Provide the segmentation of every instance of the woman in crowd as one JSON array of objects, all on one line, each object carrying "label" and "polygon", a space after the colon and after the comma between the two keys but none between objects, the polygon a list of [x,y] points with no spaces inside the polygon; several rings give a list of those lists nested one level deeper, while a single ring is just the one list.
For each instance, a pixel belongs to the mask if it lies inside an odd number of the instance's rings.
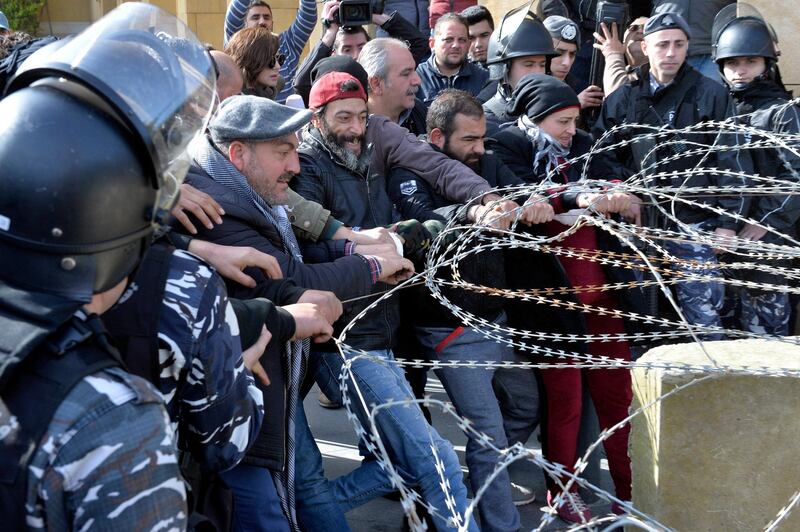
[{"label": "woman in crowd", "polygon": [[[504,128],[496,135],[495,152],[518,177],[531,184],[550,182],[551,202],[556,214],[589,206],[607,216],[637,217],[638,204],[634,196],[617,192],[574,192],[566,185],[580,179],[580,164],[566,165],[567,161],[586,153],[592,144],[589,135],[575,128],[581,108],[577,96],[569,86],[551,76],[533,74],[524,77],[509,105],[510,114],[520,116],[517,122]],[[539,370],[546,394],[545,421],[543,425],[543,449],[545,457],[572,472],[576,461],[584,378],[587,383],[602,429],[608,429],[627,417],[632,394],[630,372],[626,369],[600,369],[560,368]],[[561,297],[562,301],[613,310],[642,312],[642,297],[638,289],[611,290],[603,287],[610,283],[634,281],[632,271],[603,266],[599,263],[575,257],[522,250],[527,256],[507,261],[509,282],[519,289],[574,288],[584,289]],[[620,335],[633,332],[636,324],[611,315],[594,312],[583,313],[559,307],[516,303],[509,312],[517,327],[551,334]],[[630,462],[627,453],[629,424],[613,432],[604,444],[618,499],[631,500]],[[596,357],[604,356],[629,362],[631,356],[628,342],[622,339],[601,342],[569,343],[556,340],[537,341],[531,346],[570,353],[581,352]],[[609,233],[587,224],[551,245],[590,253],[595,250],[622,250],[619,240]],[[577,485],[573,485],[571,497],[565,495],[555,509],[562,519],[573,523],[591,518],[591,513],[577,493]],[[536,236],[553,237],[570,228],[553,220],[532,230]],[[548,501],[551,505],[568,480],[567,476],[557,479],[548,478]],[[569,359],[542,357],[541,362],[570,364]],[[613,510],[619,513],[622,509],[615,503]]]},{"label": "woman in crowd", "polygon": [[[768,26],[755,9],[745,4],[733,4],[719,12],[714,25],[714,57],[725,82],[729,87],[741,122],[762,130],[785,134],[797,135],[800,131],[800,115],[796,106],[787,104],[791,97],[781,82],[777,64],[777,55],[772,34]],[[748,217],[756,222],[743,224],[736,235],[742,239],[773,244],[790,244],[781,234],[796,238],[796,226],[800,212],[800,196],[789,194],[759,194],[751,196]],[[732,287],[735,294],[730,305],[735,314],[736,325],[744,330],[762,334],[789,335],[790,313],[789,295],[776,289],[760,289],[745,287]],[[773,178],[780,181],[797,181],[797,173],[800,169],[800,159],[788,149],[759,149],[751,151],[755,174]],[[737,276],[749,281],[780,286],[789,284],[785,277],[760,269],[738,270]],[[759,265],[765,262],[770,266],[791,267],[791,262],[786,260],[759,261]],[[737,262],[755,260],[735,255],[729,258]],[[775,186],[770,182],[756,181],[751,186]]]},{"label": "woman in crowd", "polygon": [[265,28],[256,27],[241,30],[233,35],[224,51],[233,58],[242,71],[244,82],[244,89],[242,93],[269,98],[274,100],[283,87],[283,80],[280,75],[281,64],[285,61],[284,56],[278,52],[279,39]]}]

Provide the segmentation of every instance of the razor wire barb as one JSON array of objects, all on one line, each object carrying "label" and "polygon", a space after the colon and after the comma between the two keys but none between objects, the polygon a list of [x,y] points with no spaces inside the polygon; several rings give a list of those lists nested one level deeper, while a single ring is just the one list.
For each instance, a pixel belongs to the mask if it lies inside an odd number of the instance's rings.
[{"label": "razor wire barb", "polygon": [[[543,183],[495,189],[504,200],[548,201],[567,192],[623,192],[633,194],[669,222],[660,228],[638,226],[625,220],[606,217],[591,205],[573,214],[574,220],[553,237],[533,233],[520,228],[521,207],[506,214],[514,219],[509,230],[498,230],[479,224],[459,224],[467,204],[434,240],[422,271],[392,289],[372,296],[375,300],[347,325],[336,341],[344,365],[338,380],[343,404],[358,437],[379,462],[399,494],[413,531],[426,529],[415,510],[415,504],[446,521],[454,528],[465,531],[477,504],[496,475],[517,460],[532,461],[563,489],[556,501],[572,497],[570,489],[574,484],[593,491],[602,500],[619,503],[628,514],[620,516],[598,516],[574,526],[570,530],[613,530],[623,526],[666,531],[668,527],[581,477],[592,453],[614,433],[648,409],[690,387],[724,375],[743,375],[800,378],[799,366],[780,368],[757,364],[734,366],[720,363],[705,349],[704,335],[721,333],[732,339],[758,338],[793,345],[800,343],[800,337],[781,337],[730,328],[693,325],[686,320],[670,289],[690,281],[717,282],[729,287],[800,295],[800,244],[793,235],[785,234],[754,219],[703,202],[710,197],[761,197],[767,195],[800,196],[800,135],[765,131],[731,120],[699,123],[683,130],[629,123],[612,127],[589,152],[554,169]],[[604,431],[570,469],[550,461],[519,444],[500,449],[468,419],[458,415],[450,403],[428,397],[368,405],[353,374],[352,364],[359,359],[411,368],[515,369],[521,371],[568,368],[682,371],[698,376],[632,411],[627,418]],[[375,421],[380,411],[413,405],[441,409],[468,437],[493,450],[499,457],[493,474],[475,494],[464,515],[458,515],[435,443],[430,439],[450,515],[443,515],[405,482],[392,463]],[[426,290],[465,327],[532,357],[524,362],[446,361],[396,358],[388,361],[347,345],[347,332],[377,305],[405,289]],[[461,261],[484,252],[523,249],[556,257],[568,257],[636,272],[636,281],[595,286],[559,286],[525,289],[510,289],[478,285],[462,277]],[[497,325],[454,304],[444,291],[455,289],[536,305],[618,317],[650,326],[649,332],[606,334],[561,334]],[[624,340],[632,345],[691,341],[698,344],[708,363],[696,364],[627,360],[569,350],[566,345]],[[616,291],[657,288],[675,316],[656,316],[580,303],[577,294],[600,291]],[[680,221],[674,213],[678,205],[704,210],[709,217],[724,216],[761,228],[778,239],[779,243],[727,238]],[[640,170],[621,183],[591,178],[585,173],[593,156],[628,148],[633,142],[649,142],[653,145],[640,162]],[[785,170],[781,177],[703,166],[711,154],[727,151],[754,152],[767,149],[776,154]],[[666,251],[665,242],[694,243],[726,251],[729,261],[723,266],[728,273],[765,272],[773,276],[772,283],[716,275],[717,264],[679,258]],[[568,237],[589,226],[618,238],[626,251],[574,248],[560,244]],[[566,185],[553,182],[551,177],[564,166],[583,164],[581,180]],[[738,186],[688,186],[689,178],[700,175],[731,177]],[[800,489],[777,512],[765,530],[775,530],[800,503]],[[680,172],[663,168],[684,158],[699,158],[701,162]],[[719,140],[711,146],[692,140],[711,133]],[[617,134],[636,130],[635,137],[609,143]],[[547,512],[535,530],[540,530],[556,518]],[[733,136],[747,141],[727,144],[720,141]],[[661,157],[666,146],[675,148],[672,155]]]}]

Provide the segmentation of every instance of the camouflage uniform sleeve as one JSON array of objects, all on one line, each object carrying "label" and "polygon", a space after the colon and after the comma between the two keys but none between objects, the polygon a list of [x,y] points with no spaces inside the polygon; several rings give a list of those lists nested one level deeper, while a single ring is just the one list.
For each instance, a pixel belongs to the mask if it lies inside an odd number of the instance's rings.
[{"label": "camouflage uniform sleeve", "polygon": [[187,517],[185,489],[177,463],[173,434],[160,396],[143,380],[115,368],[88,376],[78,383],[58,408],[48,429],[29,466],[26,507],[28,529],[36,530],[185,530]]},{"label": "camouflage uniform sleeve", "polygon": [[[185,252],[176,251],[167,285],[159,335],[163,341],[171,339],[176,360],[184,359],[178,402],[178,439],[180,447],[188,452],[204,467],[213,471],[222,471],[232,468],[240,461],[258,433],[263,417],[263,398],[250,372],[244,367],[236,317],[228,300],[222,279],[200,260]],[[186,335],[187,323],[191,332],[190,344],[181,346],[174,339]]]}]

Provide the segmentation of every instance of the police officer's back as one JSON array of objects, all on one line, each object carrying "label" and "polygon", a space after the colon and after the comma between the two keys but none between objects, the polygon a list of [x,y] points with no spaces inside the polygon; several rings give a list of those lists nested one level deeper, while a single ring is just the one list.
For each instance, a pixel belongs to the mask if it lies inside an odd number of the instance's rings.
[{"label": "police officer's back", "polygon": [[[144,381],[129,374],[122,367],[98,317],[116,302],[148,247],[158,214],[171,203],[168,184],[177,185],[182,173],[175,161],[208,113],[213,92],[213,70],[203,51],[173,17],[145,4],[126,4],[45,58],[40,66],[17,73],[0,105],[5,127],[0,132],[0,254],[0,474],[0,511],[5,529],[118,529],[185,528],[185,490],[178,471],[174,443],[160,396]],[[179,45],[187,47],[197,61],[179,61],[172,50],[174,35],[188,35]]]}]

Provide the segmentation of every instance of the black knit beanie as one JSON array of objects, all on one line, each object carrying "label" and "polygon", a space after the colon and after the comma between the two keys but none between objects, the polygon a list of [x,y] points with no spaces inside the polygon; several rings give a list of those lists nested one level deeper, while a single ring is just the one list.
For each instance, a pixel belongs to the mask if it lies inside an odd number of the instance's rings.
[{"label": "black knit beanie", "polygon": [[513,92],[511,99],[508,103],[506,109],[511,116],[519,116],[525,113],[532,121],[539,121],[554,112],[568,107],[581,106],[576,94],[568,85],[552,76],[541,74],[529,74],[522,78]]},{"label": "black knit beanie", "polygon": [[317,79],[330,72],[345,72],[356,78],[362,85],[365,91],[368,92],[368,75],[364,68],[356,61],[349,56],[344,55],[338,56],[331,56],[320,61],[313,68],[311,74],[311,80],[313,84]]}]

